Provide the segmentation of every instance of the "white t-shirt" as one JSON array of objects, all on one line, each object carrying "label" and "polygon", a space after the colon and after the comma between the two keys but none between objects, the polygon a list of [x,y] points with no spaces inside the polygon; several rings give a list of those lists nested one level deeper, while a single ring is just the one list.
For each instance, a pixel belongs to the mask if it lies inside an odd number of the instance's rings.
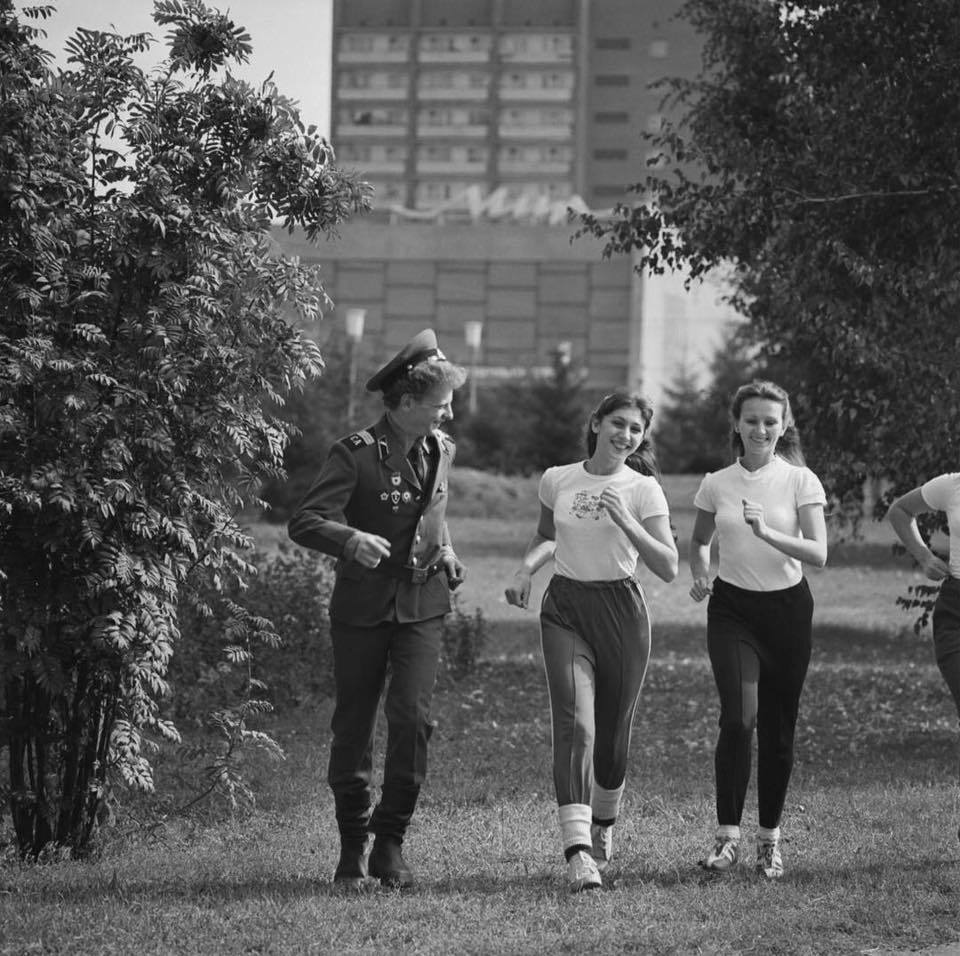
[{"label": "white t-shirt", "polygon": [[921,497],[931,508],[945,512],[947,516],[950,540],[949,568],[951,577],[960,578],[960,473],[948,473],[933,478],[921,486]]},{"label": "white t-shirt", "polygon": [[771,462],[752,472],[737,462],[719,471],[705,475],[694,499],[695,507],[715,515],[719,549],[719,578],[731,584],[751,591],[773,591],[795,586],[802,578],[801,562],[783,553],[756,536],[743,517],[743,499],[763,505],[765,522],[771,529],[800,538],[799,507],[812,504],[826,505],[826,496],[821,482],[808,467],[792,465],[777,455]]},{"label": "white t-shirt", "polygon": [[555,568],[557,574],[581,581],[622,579],[634,575],[638,558],[637,549],[600,503],[600,494],[609,486],[617,486],[628,510],[640,523],[650,517],[669,514],[666,498],[659,484],[654,478],[641,474],[626,466],[613,475],[593,475],[586,471],[582,461],[572,464],[548,468],[543,474],[539,488],[539,501],[553,512],[556,535]]}]

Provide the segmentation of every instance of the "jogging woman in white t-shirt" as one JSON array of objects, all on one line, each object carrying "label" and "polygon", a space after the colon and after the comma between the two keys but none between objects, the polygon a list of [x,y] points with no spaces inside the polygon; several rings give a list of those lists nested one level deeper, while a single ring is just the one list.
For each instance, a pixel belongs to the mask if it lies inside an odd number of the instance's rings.
[{"label": "jogging woman in white t-shirt", "polygon": [[[800,566],[804,562],[821,568],[826,562],[825,492],[818,478],[805,466],[787,392],[771,382],[754,381],[738,389],[731,404],[733,464],[704,478],[694,500],[697,511],[690,549],[691,595],[698,602],[709,596],[707,619],[708,651],[720,698],[720,728],[715,754],[717,829],[714,847],[700,865],[712,871],[728,871],[739,859],[740,825],[750,773],[752,738],[756,728],[758,748],[757,771],[759,821],[756,870],[770,879],[783,876],[779,826],[793,762],[793,745],[800,698],[811,654],[813,600]],[[710,545],[715,533],[719,541],[719,570],[713,582],[709,579]]]},{"label": "jogging woman in white t-shirt", "polygon": [[609,861],[612,849],[612,828],[619,811],[624,787],[631,729],[650,653],[650,625],[644,599],[634,575],[639,560],[664,581],[672,581],[678,570],[678,556],[652,447],[646,437],[653,411],[644,398],[625,391],[606,396],[591,416],[587,431],[588,460],[547,469],[540,480],[540,522],[506,596],[510,605],[527,608],[533,573],[553,556],[556,569],[544,595],[540,614],[541,640],[550,697],[553,739],[553,769],[561,835],[571,893],[601,887],[600,871]]},{"label": "jogging woman in white t-shirt", "polygon": [[[890,507],[887,516],[898,537],[929,579],[943,582],[933,610],[933,637],[936,662],[952,696],[960,719],[960,472],[941,474],[896,499]],[[946,513],[949,532],[949,564],[933,553],[921,537],[916,520],[918,513],[940,511]]]}]

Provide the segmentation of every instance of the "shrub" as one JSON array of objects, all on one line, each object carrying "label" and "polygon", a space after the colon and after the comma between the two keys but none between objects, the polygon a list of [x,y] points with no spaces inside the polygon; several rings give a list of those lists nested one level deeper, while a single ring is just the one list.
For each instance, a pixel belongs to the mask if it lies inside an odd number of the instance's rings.
[{"label": "shrub", "polygon": [[474,671],[479,657],[487,638],[486,623],[481,610],[478,606],[471,616],[463,611],[455,593],[453,604],[453,611],[445,619],[443,628],[440,672],[456,681],[462,680]]},{"label": "shrub", "polygon": [[[171,690],[169,705],[174,717],[199,716],[231,706],[246,693],[251,680],[262,683],[263,691],[277,710],[286,710],[329,696],[334,686],[327,610],[334,579],[332,558],[281,543],[278,553],[254,557],[256,572],[242,589],[236,585],[212,613],[205,613],[193,604],[181,608],[181,643],[173,659],[169,675]],[[229,657],[234,640],[232,620],[240,604],[250,618],[271,621],[278,639],[275,644],[259,647],[242,670]]]}]

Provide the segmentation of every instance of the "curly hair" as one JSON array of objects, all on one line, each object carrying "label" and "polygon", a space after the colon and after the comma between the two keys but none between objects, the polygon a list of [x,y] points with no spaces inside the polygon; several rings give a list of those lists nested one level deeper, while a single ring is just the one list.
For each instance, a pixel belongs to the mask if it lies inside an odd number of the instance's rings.
[{"label": "curly hair", "polygon": [[391,409],[397,408],[403,395],[410,394],[416,399],[420,399],[435,388],[442,386],[458,389],[466,382],[467,374],[465,369],[444,359],[430,359],[420,363],[394,379],[383,389],[382,396],[385,406]]}]

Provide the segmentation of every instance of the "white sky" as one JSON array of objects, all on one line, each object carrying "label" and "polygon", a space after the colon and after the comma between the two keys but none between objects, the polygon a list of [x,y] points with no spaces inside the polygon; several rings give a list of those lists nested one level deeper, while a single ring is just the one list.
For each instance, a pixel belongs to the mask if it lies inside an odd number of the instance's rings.
[{"label": "white sky", "polygon": [[[316,124],[322,135],[329,136],[330,120],[330,81],[332,18],[332,0],[205,0],[207,6],[225,12],[237,24],[245,27],[252,40],[253,54],[248,64],[232,72],[252,84],[260,84],[272,71],[279,90],[299,103],[305,125]],[[64,42],[78,26],[105,31],[115,28],[121,34],[151,32],[157,40],[152,50],[154,63],[162,59],[166,50],[162,40],[167,28],[159,29],[152,18],[153,0],[52,0],[58,7],[51,19],[29,21],[47,31],[47,38],[40,41],[41,46],[62,57]],[[44,0],[18,0],[18,6],[31,6]]]}]

